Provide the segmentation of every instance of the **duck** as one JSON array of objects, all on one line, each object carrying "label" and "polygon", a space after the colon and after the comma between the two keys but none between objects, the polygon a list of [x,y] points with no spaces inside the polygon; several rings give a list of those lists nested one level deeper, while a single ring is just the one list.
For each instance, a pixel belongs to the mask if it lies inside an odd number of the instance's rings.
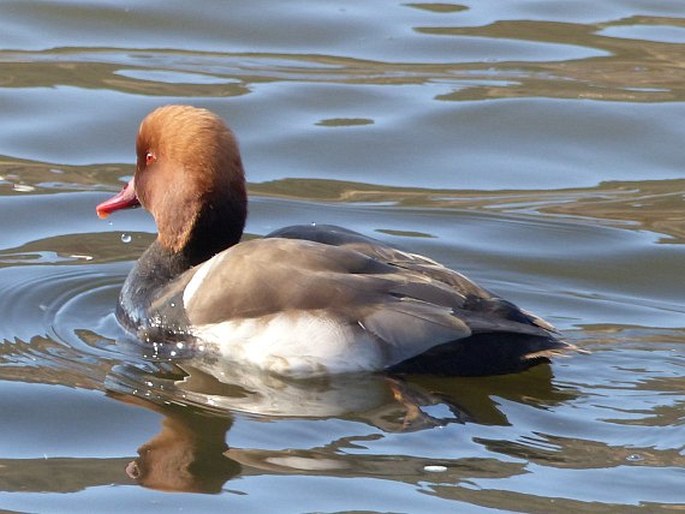
[{"label": "duck", "polygon": [[236,366],[295,379],[363,372],[451,375],[489,375],[521,371],[577,348],[564,340],[553,325],[430,258],[338,226],[311,223],[284,227],[259,238],[243,240],[248,204],[245,174],[236,137],[222,118],[207,109],[186,105],[165,105],[154,110],[143,119],[136,138],[136,163],[134,175],[119,193],[97,205],[96,214],[102,219],[119,210],[141,206],[153,216],[158,236],[136,262],[121,288],[115,317],[125,330],[142,342],[176,342]]}]

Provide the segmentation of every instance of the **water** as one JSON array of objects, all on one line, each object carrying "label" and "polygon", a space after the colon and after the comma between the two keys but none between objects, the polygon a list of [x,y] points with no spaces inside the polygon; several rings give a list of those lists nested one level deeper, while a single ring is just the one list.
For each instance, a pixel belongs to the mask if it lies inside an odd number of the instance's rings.
[{"label": "water", "polygon": [[[683,273],[685,258],[685,123],[685,9],[680,1],[482,1],[459,4],[380,2],[130,2],[53,1],[0,3],[0,211],[3,220],[0,260],[0,510],[16,512],[226,512],[668,512],[685,508],[685,299]],[[154,238],[152,220],[141,210],[122,212],[103,222],[94,215],[95,205],[119,189],[132,172],[133,143],[139,120],[152,108],[173,101],[209,107],[227,119],[239,136],[250,184],[251,203],[247,234],[255,237],[290,223],[335,223],[436,258],[555,323],[571,341],[593,353],[571,356],[517,375],[479,378],[419,378],[403,384],[382,377],[293,384],[206,362],[186,362],[182,370],[166,361],[184,348],[149,348],[125,339],[112,314],[118,291],[134,260]]]}]

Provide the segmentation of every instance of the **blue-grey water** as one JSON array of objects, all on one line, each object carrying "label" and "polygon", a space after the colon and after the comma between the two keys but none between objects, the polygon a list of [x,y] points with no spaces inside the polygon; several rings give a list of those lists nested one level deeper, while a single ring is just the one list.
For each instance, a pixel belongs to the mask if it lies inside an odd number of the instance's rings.
[{"label": "blue-grey water", "polygon": [[[376,512],[380,513],[469,512],[674,512],[685,508],[685,5],[682,1],[484,0],[457,4],[334,0],[313,2],[3,0],[0,9],[0,512]],[[138,123],[149,110],[170,102],[209,107],[226,119],[239,136],[250,187],[249,237],[292,223],[336,223],[439,260],[556,324],[572,342],[592,353],[569,356],[517,375],[479,378],[416,378],[404,383],[377,376],[293,384],[204,361],[169,363],[167,357],[125,339],[113,316],[118,291],[133,262],[154,238],[153,220],[142,210],[118,213],[105,221],[95,217],[94,206],[117,191],[133,170],[133,145]]]}]

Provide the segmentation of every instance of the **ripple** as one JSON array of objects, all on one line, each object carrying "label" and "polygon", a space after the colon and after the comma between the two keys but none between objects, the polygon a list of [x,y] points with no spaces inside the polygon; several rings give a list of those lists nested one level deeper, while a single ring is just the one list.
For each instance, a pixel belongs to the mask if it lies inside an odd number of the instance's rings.
[{"label": "ripple", "polygon": [[157,70],[120,70],[115,73],[128,78],[147,81],[177,84],[221,84],[236,83],[236,79],[226,79],[204,74],[192,73],[175,71]]},{"label": "ripple", "polygon": [[3,376],[30,382],[37,380],[78,386],[100,387],[105,373],[122,355],[113,343],[124,334],[113,316],[113,309],[122,279],[121,265],[103,265],[65,265],[10,267],[0,269],[0,311],[4,313],[0,336],[4,343],[0,345],[0,364],[3,368]]},{"label": "ripple", "polygon": [[642,25],[636,24],[634,25],[614,26],[603,29],[599,34],[609,37],[625,39],[630,39],[653,42],[677,44],[685,44],[685,27],[662,25]]}]

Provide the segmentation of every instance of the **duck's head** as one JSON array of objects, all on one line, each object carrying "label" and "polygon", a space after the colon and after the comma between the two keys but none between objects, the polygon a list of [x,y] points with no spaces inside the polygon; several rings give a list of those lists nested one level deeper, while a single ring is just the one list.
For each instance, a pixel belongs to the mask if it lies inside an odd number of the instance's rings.
[{"label": "duck's head", "polygon": [[219,117],[208,110],[184,105],[169,105],[153,110],[141,123],[136,142],[137,163],[134,177],[118,194],[97,206],[97,215],[104,218],[114,211],[141,205],[153,215],[158,229],[158,240],[162,247],[171,252],[191,251],[212,254],[236,243],[242,235],[247,211],[247,200],[244,174],[238,146],[233,133]]}]

